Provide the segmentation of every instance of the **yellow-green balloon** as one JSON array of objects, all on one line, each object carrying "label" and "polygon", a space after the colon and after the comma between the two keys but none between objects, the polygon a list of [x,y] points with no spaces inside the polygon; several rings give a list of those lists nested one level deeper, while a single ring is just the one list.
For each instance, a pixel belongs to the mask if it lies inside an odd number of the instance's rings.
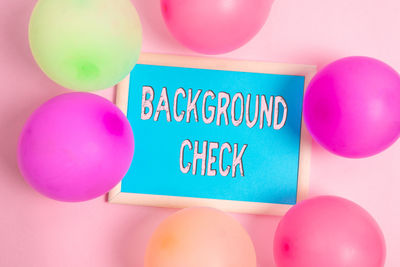
[{"label": "yellow-green balloon", "polygon": [[30,20],[29,31],[30,46],[34,57],[41,69],[53,80],[64,87],[81,91],[92,91],[111,87],[123,79],[132,69],[136,63],[140,52],[142,36],[140,20],[134,7],[129,0],[39,0],[34,9]]}]

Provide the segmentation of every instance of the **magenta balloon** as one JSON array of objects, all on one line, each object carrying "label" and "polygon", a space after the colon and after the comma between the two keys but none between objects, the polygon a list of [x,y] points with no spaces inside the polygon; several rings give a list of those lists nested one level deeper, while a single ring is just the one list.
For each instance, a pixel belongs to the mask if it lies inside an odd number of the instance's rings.
[{"label": "magenta balloon", "polygon": [[274,241],[274,256],[277,267],[380,267],[384,266],[386,251],[384,239],[381,230],[375,221],[366,211],[356,204],[348,200],[342,198],[330,196],[322,196],[313,198],[302,202],[292,207],[280,222],[276,231]]},{"label": "magenta balloon", "polygon": [[329,151],[342,156],[353,158],[367,157],[378,153],[387,148],[397,140],[400,134],[400,77],[397,72],[383,62],[368,57],[349,57],[334,62],[322,69],[312,80],[305,95],[304,108],[304,119],[309,130],[314,139]]},{"label": "magenta balloon", "polygon": [[133,132],[127,119],[121,111],[109,101],[99,96],[88,93],[69,93],[54,97],[39,107],[28,120],[21,134],[18,154],[20,170],[28,183],[41,193],[53,199],[64,201],[85,201],[99,196],[107,192],[121,180],[129,168],[133,157],[134,145]]},{"label": "magenta balloon", "polygon": [[273,0],[183,0],[161,0],[161,7],[163,16],[167,26],[176,39],[189,48],[198,52],[208,54],[217,54],[229,52],[240,47],[246,43],[257,34],[264,24],[268,16]]}]

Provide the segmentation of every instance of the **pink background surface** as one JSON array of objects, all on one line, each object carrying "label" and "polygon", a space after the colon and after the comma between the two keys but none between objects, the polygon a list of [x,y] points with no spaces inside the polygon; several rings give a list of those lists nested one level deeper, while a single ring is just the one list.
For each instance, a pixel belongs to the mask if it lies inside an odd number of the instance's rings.
[{"label": "pink background surface", "polygon": [[[34,267],[72,266],[77,267],[142,266],[146,242],[159,222],[175,210],[107,204],[104,197],[84,203],[61,203],[42,197],[26,184],[18,171],[16,159],[16,149],[18,136],[27,117],[39,104],[56,95],[67,91],[49,80],[37,67],[30,53],[27,37],[29,16],[35,4],[35,0],[0,0],[0,83],[1,87],[0,112],[0,266],[9,267],[29,266]],[[257,36],[245,46],[233,52],[222,56],[226,58],[313,64],[320,67],[337,58],[353,55],[362,55],[375,57],[388,63],[400,72],[400,36],[397,31],[400,24],[400,0],[301,0],[276,0],[268,22]],[[343,196],[360,204],[374,216],[382,228],[387,242],[387,267],[400,267],[400,256],[398,252],[400,245],[400,140],[395,145],[380,155],[368,159],[354,160],[340,158],[326,152],[317,144],[313,143],[310,196],[329,194]],[[158,0],[133,0],[143,23],[143,51],[190,55],[196,54],[181,46],[168,32],[160,15]],[[279,221],[279,217],[241,215],[233,214],[245,227],[253,239],[258,256],[258,267],[274,266],[271,249],[273,234]],[[111,99],[114,92],[110,89],[100,93]]]}]

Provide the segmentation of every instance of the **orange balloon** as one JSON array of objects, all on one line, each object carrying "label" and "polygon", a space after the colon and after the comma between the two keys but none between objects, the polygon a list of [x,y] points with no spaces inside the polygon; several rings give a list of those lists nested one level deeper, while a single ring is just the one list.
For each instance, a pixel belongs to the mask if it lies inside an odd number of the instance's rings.
[{"label": "orange balloon", "polygon": [[175,213],[163,221],[158,227],[153,234],[148,245],[145,258],[145,267],[256,267],[256,256],[253,244],[249,236],[245,230],[235,219],[224,213],[218,210],[210,208],[188,208]]}]

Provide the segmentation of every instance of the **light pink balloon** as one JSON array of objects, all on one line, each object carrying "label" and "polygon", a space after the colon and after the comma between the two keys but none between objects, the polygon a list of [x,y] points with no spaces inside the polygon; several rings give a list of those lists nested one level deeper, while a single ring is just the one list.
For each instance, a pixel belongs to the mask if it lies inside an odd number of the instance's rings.
[{"label": "light pink balloon", "polygon": [[180,211],[172,215],[163,221],[155,231],[152,236],[148,245],[145,258],[145,267],[234,267],[256,267],[256,257],[254,248],[251,240],[247,233],[237,221],[223,212],[209,208],[188,208]]},{"label": "light pink balloon", "polygon": [[176,39],[189,48],[200,53],[211,54],[219,54],[229,52],[242,46],[255,36],[264,24],[268,16],[273,0],[173,0],[161,0],[161,8],[164,19],[169,29]]},{"label": "light pink balloon", "polygon": [[39,192],[53,199],[64,201],[84,201],[100,196],[107,192],[121,180],[129,168],[132,160],[134,147],[133,132],[127,119],[121,111],[111,102],[99,96],[88,93],[69,93],[54,97],[39,107],[29,118],[21,134],[18,152],[19,164],[20,169],[27,182]]},{"label": "light pink balloon", "polygon": [[400,76],[396,71],[386,64],[373,58],[363,57],[347,57],[334,62],[323,68],[312,80],[305,94],[304,107],[304,118],[308,129],[315,140],[325,148],[334,153],[345,157],[358,158],[372,156],[384,150],[394,143],[400,135]]},{"label": "light pink balloon", "polygon": [[384,266],[386,251],[384,239],[381,230],[375,221],[366,211],[356,204],[352,202],[342,198],[330,196],[323,196],[310,199],[302,202],[292,207],[282,219],[277,228],[274,240],[274,255],[277,267],[380,267]]}]

